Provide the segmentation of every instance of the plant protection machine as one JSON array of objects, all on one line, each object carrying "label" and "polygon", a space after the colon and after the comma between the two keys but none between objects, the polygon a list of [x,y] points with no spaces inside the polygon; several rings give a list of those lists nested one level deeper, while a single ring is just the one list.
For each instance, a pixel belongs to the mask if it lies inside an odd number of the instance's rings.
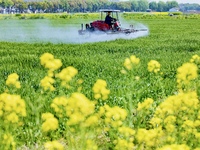
[{"label": "plant protection machine", "polygon": [[[90,33],[103,33],[101,32],[108,34],[124,34],[128,35],[132,33],[134,33],[140,31],[147,31],[147,29],[135,29],[133,25],[130,25],[130,28],[125,28],[121,27],[121,25],[119,21],[119,14],[120,10],[105,9],[101,9],[100,11],[101,15],[101,20],[97,20],[92,22],[88,24],[85,24],[85,29],[83,24],[81,24],[81,28],[82,29],[78,30],[79,35],[84,35]],[[108,12],[110,13],[112,18],[111,23],[112,25],[107,24],[105,21],[106,14],[108,14]]]}]

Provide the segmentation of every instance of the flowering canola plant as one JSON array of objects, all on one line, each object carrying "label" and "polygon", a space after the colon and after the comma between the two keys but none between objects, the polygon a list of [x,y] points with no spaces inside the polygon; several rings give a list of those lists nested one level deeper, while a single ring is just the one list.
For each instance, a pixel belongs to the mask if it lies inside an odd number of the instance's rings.
[{"label": "flowering canola plant", "polygon": [[157,73],[161,70],[160,69],[161,66],[159,62],[155,60],[151,60],[148,64],[148,71],[150,72]]},{"label": "flowering canola plant", "polygon": [[[8,88],[5,93],[0,94],[0,148],[3,149],[16,149],[16,143],[14,138],[11,133],[12,133],[12,131],[23,124],[23,118],[25,118],[27,116],[26,107],[25,101],[22,99],[20,95],[12,94],[8,93],[11,92]],[[6,81],[6,84],[8,87],[12,86],[17,89],[21,88],[21,86],[19,80],[19,76],[15,73],[13,73],[9,75]]]},{"label": "flowering canola plant", "polygon": [[[83,141],[82,147],[88,148],[89,144],[91,149],[97,149],[102,145],[97,145],[98,141],[92,142],[91,137],[98,140],[99,136],[104,136],[104,139],[99,139],[100,140],[109,141],[114,149],[125,149],[129,150],[136,149],[155,149],[159,150],[172,149],[188,149],[192,148],[197,150],[200,146],[200,132],[199,128],[200,124],[200,107],[197,94],[195,90],[186,91],[182,90],[176,95],[170,96],[160,103],[158,106],[154,105],[154,101],[152,98],[148,98],[138,104],[135,109],[137,113],[136,117],[142,118],[145,115],[149,116],[149,124],[146,128],[138,126],[130,127],[123,123],[126,121],[128,114],[127,110],[117,106],[111,107],[104,102],[102,106],[98,107],[98,101],[90,101],[85,95],[78,92],[73,92],[70,97],[65,96],[57,97],[52,101],[51,106],[58,117],[58,120],[62,118],[66,118],[66,125],[69,130],[81,139],[76,142]],[[178,88],[183,88],[179,85],[183,83],[186,88],[190,82],[198,77],[197,68],[196,64],[192,63],[199,57],[194,56],[190,63],[183,64],[177,71],[177,80]],[[99,78],[92,88],[94,95],[94,99],[98,100],[99,99],[106,100],[111,91],[107,89],[107,82]],[[71,67],[63,70],[55,76],[61,80],[64,85],[73,79],[78,72],[75,68]],[[131,70],[133,67],[138,65],[141,60],[134,55],[129,58],[126,58],[124,64],[125,70],[124,72]],[[160,70],[160,63],[152,59],[148,64],[148,71],[157,74]],[[85,133],[84,137],[80,136],[79,133]],[[69,140],[72,144],[75,137]],[[193,137],[193,141],[188,137]],[[97,130],[90,130],[94,128]]]},{"label": "flowering canola plant", "polygon": [[[41,65],[47,69],[47,75],[40,81],[41,97],[46,96],[48,92],[53,95],[46,98],[47,103],[40,113],[40,118],[36,120],[39,122],[38,133],[42,135],[41,141],[43,149],[49,150],[80,149],[96,150],[101,149],[130,150],[153,150],[200,150],[200,108],[199,97],[197,92],[197,88],[193,82],[198,79],[198,55],[193,56],[189,63],[186,63],[177,69],[177,90],[176,94],[170,96],[164,97],[158,102],[154,99],[150,98],[146,98],[135,104],[133,98],[129,103],[132,107],[126,107],[112,106],[108,105],[110,91],[105,80],[99,78],[91,89],[94,97],[90,99],[77,88],[71,88],[75,91],[70,91],[70,84],[75,80],[78,70],[71,66],[62,69],[62,63],[59,59],[55,59],[53,55],[49,53],[44,53],[40,59]],[[17,141],[14,141],[18,135],[16,127],[22,126],[23,130],[28,126],[23,124],[23,119],[30,117],[32,113],[26,113],[26,104],[20,95],[8,93],[11,91],[8,90],[0,95],[0,148],[5,149],[17,149]],[[140,59],[133,55],[129,58],[125,59],[124,64],[125,72],[121,72],[127,74],[140,63]],[[6,83],[7,87],[11,85],[17,89],[21,87],[18,75],[14,73],[8,76]],[[157,76],[161,66],[159,62],[152,60],[148,63],[147,70]],[[83,80],[78,79],[79,82]]]}]

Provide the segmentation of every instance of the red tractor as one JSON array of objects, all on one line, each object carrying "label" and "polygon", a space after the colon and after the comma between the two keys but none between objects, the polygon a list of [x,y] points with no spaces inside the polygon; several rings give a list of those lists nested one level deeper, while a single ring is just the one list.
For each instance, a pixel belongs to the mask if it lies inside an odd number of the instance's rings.
[{"label": "red tractor", "polygon": [[[89,24],[85,24],[85,29],[83,29],[83,24],[81,24],[81,30],[78,30],[78,33],[81,35],[85,35],[87,33],[92,33],[96,31],[100,31],[104,32],[108,34],[116,34],[121,33],[128,34],[133,33],[139,31],[147,31],[147,29],[134,29],[132,24],[130,27],[130,29],[124,28],[123,29],[120,25],[118,13],[120,12],[120,10],[102,9],[101,11],[100,9],[101,15],[101,20],[97,20],[92,22]],[[110,14],[110,19],[109,21],[105,19],[104,20],[105,12],[107,15]]]}]

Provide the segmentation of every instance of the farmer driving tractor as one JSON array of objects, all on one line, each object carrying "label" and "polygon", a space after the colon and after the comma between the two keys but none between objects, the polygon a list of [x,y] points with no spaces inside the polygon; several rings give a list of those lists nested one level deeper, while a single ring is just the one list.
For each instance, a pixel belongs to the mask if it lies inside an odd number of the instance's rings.
[{"label": "farmer driving tractor", "polygon": [[107,15],[105,19],[105,23],[108,24],[112,29],[112,26],[116,20],[115,18],[111,17],[111,12],[109,12],[111,11],[107,12]]}]

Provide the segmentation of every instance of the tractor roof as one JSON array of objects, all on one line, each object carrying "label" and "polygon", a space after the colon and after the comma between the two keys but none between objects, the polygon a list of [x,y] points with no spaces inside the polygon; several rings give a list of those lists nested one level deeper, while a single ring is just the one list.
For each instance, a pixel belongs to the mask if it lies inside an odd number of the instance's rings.
[{"label": "tractor roof", "polygon": [[107,9],[100,9],[100,12],[120,12],[120,10]]}]

